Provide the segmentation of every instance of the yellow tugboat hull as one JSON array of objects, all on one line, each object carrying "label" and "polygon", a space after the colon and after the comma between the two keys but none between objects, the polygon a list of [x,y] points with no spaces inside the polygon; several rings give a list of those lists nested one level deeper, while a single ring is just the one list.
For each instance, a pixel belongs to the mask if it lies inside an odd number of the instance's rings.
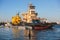
[{"label": "yellow tugboat hull", "polygon": [[12,17],[12,24],[17,25],[21,22],[21,18],[17,15],[17,16]]}]

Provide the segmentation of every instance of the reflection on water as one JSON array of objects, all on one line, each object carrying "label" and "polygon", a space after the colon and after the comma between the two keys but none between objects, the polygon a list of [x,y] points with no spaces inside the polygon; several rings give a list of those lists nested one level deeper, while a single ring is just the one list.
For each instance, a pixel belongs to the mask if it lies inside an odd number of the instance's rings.
[{"label": "reflection on water", "polygon": [[[0,28],[0,40],[29,40],[29,30],[22,30],[21,28],[21,30],[17,28],[10,28],[6,27],[4,28]],[[60,26],[57,25],[53,27],[53,30],[46,30],[38,31],[30,30],[31,38],[30,40],[60,40]]]},{"label": "reflection on water", "polygon": [[[22,30],[21,28],[21,30],[17,28],[10,28],[6,27],[4,28],[0,28],[0,39],[3,40],[29,40],[29,34],[29,30]],[[30,31],[32,33],[30,33],[32,37],[31,36],[31,40],[35,40],[35,37],[33,36],[35,36],[33,31],[31,29]]]},{"label": "reflection on water", "polygon": [[12,30],[9,28],[0,28],[0,40],[10,40],[12,37]]},{"label": "reflection on water", "polygon": [[24,36],[23,38],[24,35],[23,30],[20,30],[16,28],[12,28],[13,39],[16,40],[21,39],[19,40],[23,40]]},{"label": "reflection on water", "polygon": [[29,39],[29,30],[22,30],[21,28],[21,30],[17,28],[12,28],[13,39],[16,40],[35,40],[35,38],[36,38],[34,34],[36,33],[34,32],[31,30],[30,29],[31,39]]}]

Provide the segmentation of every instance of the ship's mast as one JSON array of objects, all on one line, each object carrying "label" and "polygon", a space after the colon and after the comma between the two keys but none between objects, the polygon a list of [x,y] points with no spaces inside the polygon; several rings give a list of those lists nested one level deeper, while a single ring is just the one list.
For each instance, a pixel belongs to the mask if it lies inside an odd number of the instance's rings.
[{"label": "ship's mast", "polygon": [[29,7],[28,9],[30,13],[35,12],[35,6],[33,6],[30,2]]},{"label": "ship's mast", "polygon": [[15,15],[18,15],[19,17],[19,12]]}]

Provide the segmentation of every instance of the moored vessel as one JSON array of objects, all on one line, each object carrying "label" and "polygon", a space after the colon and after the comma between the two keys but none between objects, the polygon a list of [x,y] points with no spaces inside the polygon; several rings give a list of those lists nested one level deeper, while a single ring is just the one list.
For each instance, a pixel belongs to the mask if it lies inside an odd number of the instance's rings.
[{"label": "moored vessel", "polygon": [[29,6],[28,11],[22,14],[23,18],[22,16],[22,20],[21,17],[18,15],[17,15],[13,17],[12,18],[12,24],[15,25],[19,26],[18,25],[20,26],[22,25],[25,26],[29,26],[27,27],[31,26],[33,30],[41,30],[48,29],[52,27],[52,24],[50,23],[43,22],[45,23],[41,22],[41,18],[39,16],[38,18],[38,13],[35,12],[35,6],[34,6],[31,4],[29,4]]}]

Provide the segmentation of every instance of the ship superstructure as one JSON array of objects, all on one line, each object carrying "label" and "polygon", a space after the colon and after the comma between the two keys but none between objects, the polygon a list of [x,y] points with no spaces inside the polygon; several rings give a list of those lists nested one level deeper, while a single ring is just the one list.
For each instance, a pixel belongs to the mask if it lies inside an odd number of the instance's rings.
[{"label": "ship superstructure", "polygon": [[28,11],[27,12],[22,14],[23,18],[23,21],[28,23],[32,23],[32,21],[33,19],[37,19],[37,13],[35,11],[35,6],[34,6],[31,4],[29,4]]}]

